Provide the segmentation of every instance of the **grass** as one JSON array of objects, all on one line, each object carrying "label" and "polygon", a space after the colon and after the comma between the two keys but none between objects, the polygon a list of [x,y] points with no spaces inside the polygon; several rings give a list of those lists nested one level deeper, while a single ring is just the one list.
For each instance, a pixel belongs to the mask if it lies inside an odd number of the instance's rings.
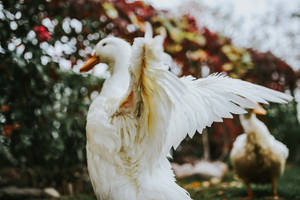
[{"label": "grass", "polygon": [[[234,176],[233,172],[229,172],[226,176],[221,182],[217,179],[209,181],[202,181],[197,180],[197,177],[193,177],[185,179],[179,181],[179,184],[186,188],[190,192],[191,196],[194,200],[242,200],[247,194],[245,186]],[[283,176],[279,179],[278,184],[278,194],[281,200],[300,200],[300,166],[294,166],[288,166]],[[272,185],[252,185],[251,187],[256,197],[252,200],[266,200],[268,196],[271,196],[272,192]]]},{"label": "grass", "polygon": [[[178,181],[179,184],[190,192],[191,196],[194,200],[241,200],[247,195],[246,190],[243,184],[234,176],[233,172],[229,172],[222,180],[214,179],[207,181],[195,176],[190,178],[182,179]],[[300,166],[295,165],[291,165],[287,167],[287,168],[283,176],[279,179],[278,186],[278,193],[280,197],[280,200],[300,200]],[[271,185],[252,185],[252,189],[256,197],[251,200],[269,200],[271,199],[266,197],[272,195],[272,189]],[[91,195],[82,194],[75,197],[68,197],[66,196],[59,199],[61,200],[95,200],[95,196]]]}]

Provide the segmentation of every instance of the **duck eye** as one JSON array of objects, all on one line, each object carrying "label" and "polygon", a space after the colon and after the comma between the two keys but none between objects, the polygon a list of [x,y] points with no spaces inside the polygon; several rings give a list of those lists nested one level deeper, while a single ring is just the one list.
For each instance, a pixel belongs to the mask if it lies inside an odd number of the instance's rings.
[{"label": "duck eye", "polygon": [[102,46],[106,46],[107,44],[108,43],[103,43]]}]

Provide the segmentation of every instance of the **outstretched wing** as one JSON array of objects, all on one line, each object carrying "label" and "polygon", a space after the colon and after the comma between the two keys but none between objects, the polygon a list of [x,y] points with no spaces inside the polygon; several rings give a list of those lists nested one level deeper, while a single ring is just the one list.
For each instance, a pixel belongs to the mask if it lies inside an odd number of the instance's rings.
[{"label": "outstretched wing", "polygon": [[[258,103],[268,104],[268,102],[285,103],[293,98],[292,97],[283,93],[266,88],[261,86],[237,79],[231,78],[222,74],[212,74],[206,78],[196,79],[190,76],[177,79],[178,84],[172,84],[170,80],[166,81],[167,90],[172,90],[181,95],[180,99],[173,98],[173,103],[179,106],[175,106],[174,114],[171,120],[175,122],[170,125],[167,140],[166,148],[170,149],[172,146],[176,148],[185,137],[187,134],[192,138],[196,130],[201,133],[204,128],[212,125],[213,122],[222,122],[224,118],[233,118],[232,114],[243,114],[247,112],[243,108],[256,108]],[[186,89],[180,92],[184,88]]]},{"label": "outstretched wing", "polygon": [[170,72],[168,67],[172,62],[169,56],[163,51],[163,38],[157,36],[153,39],[151,34],[147,34],[145,38],[137,38],[134,43],[133,48],[132,81],[133,87],[136,93],[140,94],[140,101],[142,105],[142,111],[141,118],[146,128],[145,133],[148,137],[152,137],[154,148],[167,154],[172,146],[176,148],[187,134],[192,138],[196,131],[202,132],[203,128],[210,126],[214,122],[221,122],[223,118],[232,118],[232,114],[242,114],[247,112],[243,108],[255,108],[257,103],[265,103],[271,102],[284,103],[292,99],[291,96],[254,84],[240,80],[231,78],[221,74],[213,74],[206,78],[196,79],[190,76],[179,78]]}]

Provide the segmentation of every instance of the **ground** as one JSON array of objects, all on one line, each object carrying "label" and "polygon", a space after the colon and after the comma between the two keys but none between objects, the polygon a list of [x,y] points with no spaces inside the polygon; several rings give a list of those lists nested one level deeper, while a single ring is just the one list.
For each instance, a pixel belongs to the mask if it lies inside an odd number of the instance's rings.
[{"label": "ground", "polygon": [[[194,177],[183,180],[180,181],[180,184],[189,191],[194,200],[241,200],[247,195],[246,190],[243,184],[234,176],[233,172],[229,172],[223,179],[222,183],[217,179],[209,181],[199,182],[196,177]],[[283,176],[279,179],[278,186],[278,193],[281,200],[300,200],[300,166],[288,166],[286,171]],[[252,185],[253,191],[256,197],[252,200],[262,200],[269,199],[268,196],[270,196],[272,190],[271,185]]]},{"label": "ground", "polygon": [[[204,181],[198,177],[192,177],[180,180],[178,182],[180,185],[188,190],[194,200],[241,200],[247,195],[244,185],[234,176],[233,172],[229,172],[221,181],[217,179],[213,179],[209,181]],[[286,170],[283,176],[279,179],[278,186],[278,192],[281,200],[300,200],[300,166],[294,165],[289,165]],[[268,199],[267,197],[271,195],[271,185],[253,185],[252,187],[256,198],[253,198],[253,200],[264,200]],[[93,200],[96,198],[91,195],[82,194],[76,197],[63,197],[59,200]]]}]

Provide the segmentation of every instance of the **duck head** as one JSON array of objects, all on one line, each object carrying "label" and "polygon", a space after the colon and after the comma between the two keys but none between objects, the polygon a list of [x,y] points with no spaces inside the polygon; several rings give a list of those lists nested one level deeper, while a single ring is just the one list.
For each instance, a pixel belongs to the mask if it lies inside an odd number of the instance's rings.
[{"label": "duck head", "polygon": [[111,67],[115,66],[119,66],[121,65],[116,65],[116,61],[119,60],[125,60],[126,56],[127,57],[127,61],[131,54],[131,46],[129,43],[122,39],[114,37],[108,37],[104,39],[97,43],[96,47],[95,47],[93,56],[88,60],[86,62],[80,69],[81,72],[86,72],[94,68],[94,66],[101,62],[101,63],[105,63],[109,65]]}]

